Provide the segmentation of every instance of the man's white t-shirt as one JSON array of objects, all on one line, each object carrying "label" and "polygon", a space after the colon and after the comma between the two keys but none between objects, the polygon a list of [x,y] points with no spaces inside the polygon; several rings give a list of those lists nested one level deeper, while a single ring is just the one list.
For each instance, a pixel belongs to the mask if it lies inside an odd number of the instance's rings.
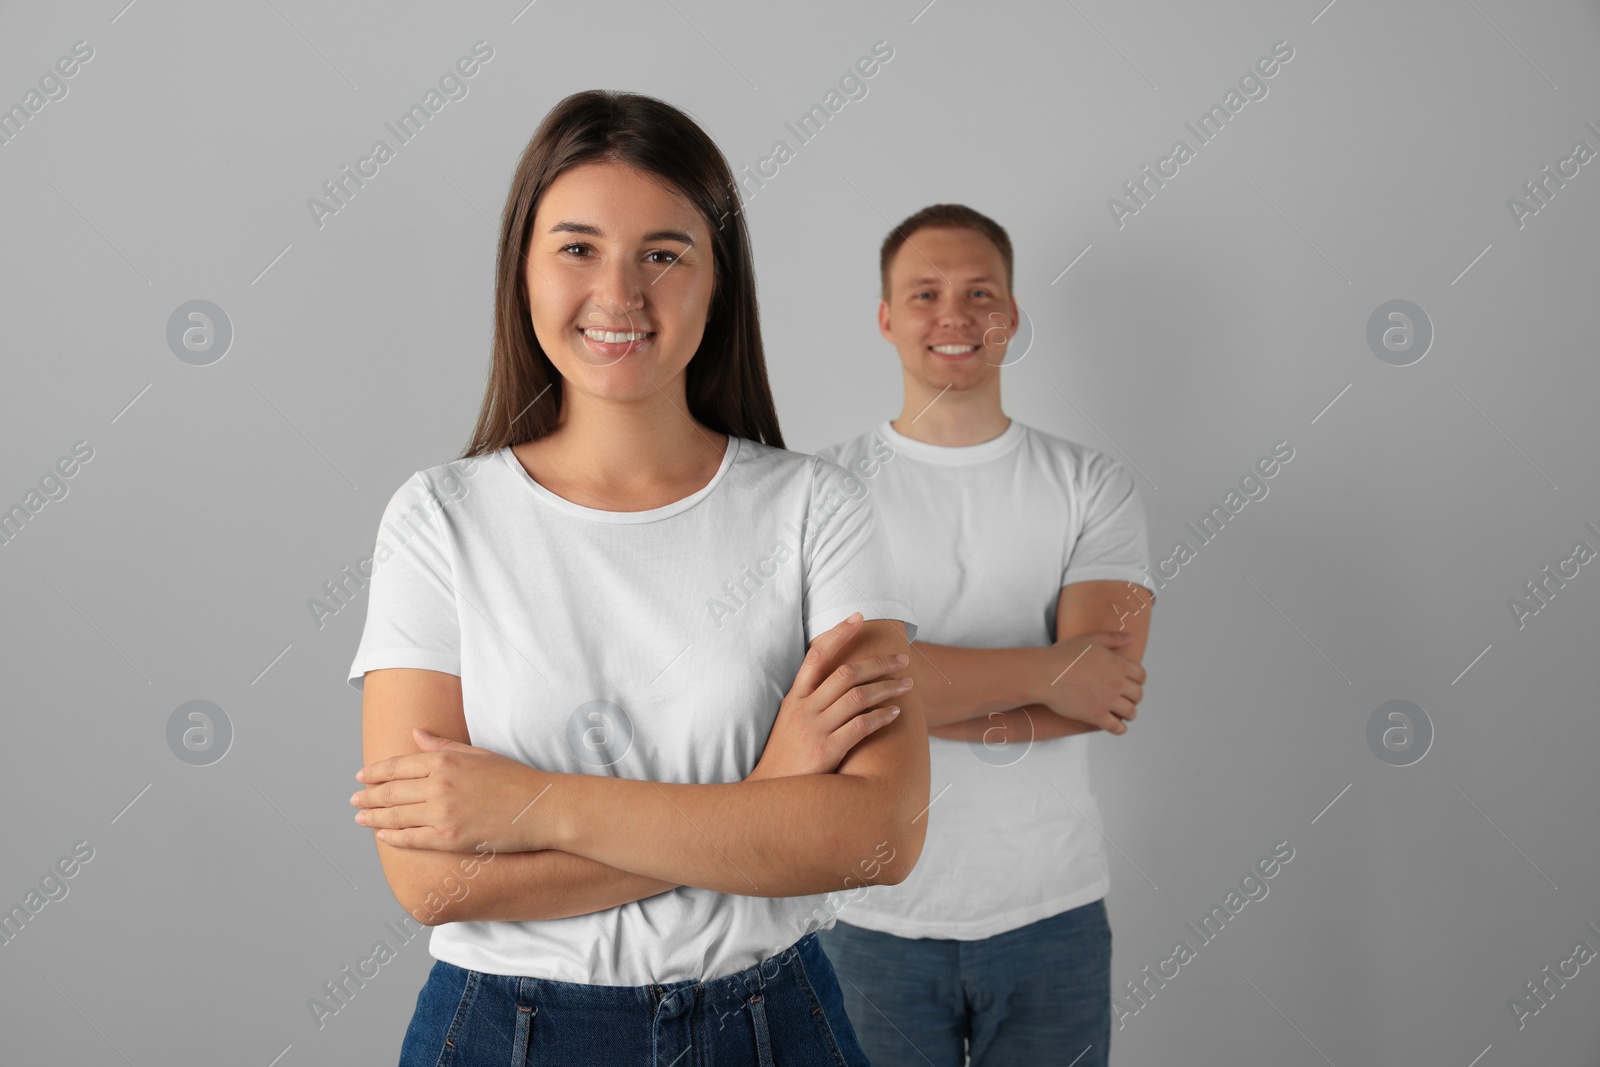
[{"label": "man's white t-shirt", "polygon": [[[634,513],[590,509],[559,496],[531,478],[509,448],[417,472],[393,495],[381,521],[365,627],[348,678],[360,690],[368,669],[421,668],[460,676],[470,743],[545,770],[679,783],[735,783],[752,771],[811,640],[858,610],[868,619],[899,619],[914,639],[917,622],[895,588],[888,542],[859,480],[821,458],[730,436],[721,465],[707,486],[669,505]],[[440,924],[431,933],[430,954],[465,969],[580,983],[629,986],[725,976],[756,964],[834,919],[820,908],[827,895],[764,898],[684,887],[587,915],[540,921],[471,921]]]},{"label": "man's white t-shirt", "polygon": [[[890,541],[902,592],[922,621],[919,638],[937,644],[987,648],[1043,646],[1054,642],[1056,608],[1061,587],[1078,581],[1121,580],[1146,585],[1148,556],[1144,509],[1137,487],[1121,464],[1098,450],[1038,431],[1013,419],[1001,436],[969,447],[938,446],[905,437],[886,421],[874,430],[819,452],[863,479]],[[1091,790],[1086,757],[1088,734],[990,747],[930,736],[932,804],[924,849],[909,876],[899,884],[871,886],[829,897],[840,921],[902,937],[974,940],[992,936],[1100,899],[1109,888],[1108,866],[1097,826],[1103,825]]]}]

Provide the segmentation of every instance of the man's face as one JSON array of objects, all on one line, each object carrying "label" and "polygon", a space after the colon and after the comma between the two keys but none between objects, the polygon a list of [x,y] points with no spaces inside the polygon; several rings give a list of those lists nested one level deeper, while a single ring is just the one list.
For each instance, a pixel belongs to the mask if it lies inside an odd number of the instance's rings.
[{"label": "man's face", "polygon": [[1003,258],[993,242],[970,228],[926,227],[912,233],[890,262],[888,299],[879,304],[880,331],[897,349],[906,372],[931,390],[968,389],[992,382],[1005,362],[1006,348],[1018,327],[1018,308],[1009,291]]}]

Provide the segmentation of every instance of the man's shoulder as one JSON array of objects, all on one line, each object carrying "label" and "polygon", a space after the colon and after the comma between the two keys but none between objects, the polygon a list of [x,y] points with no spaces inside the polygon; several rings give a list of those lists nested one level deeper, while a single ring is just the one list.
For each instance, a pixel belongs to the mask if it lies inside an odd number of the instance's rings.
[{"label": "man's shoulder", "polygon": [[1092,476],[1103,477],[1121,466],[1120,462],[1108,452],[1076,440],[1041,430],[1029,424],[1023,424],[1025,431],[1039,453],[1048,458],[1056,469],[1064,471],[1081,483],[1088,480],[1094,480]]}]

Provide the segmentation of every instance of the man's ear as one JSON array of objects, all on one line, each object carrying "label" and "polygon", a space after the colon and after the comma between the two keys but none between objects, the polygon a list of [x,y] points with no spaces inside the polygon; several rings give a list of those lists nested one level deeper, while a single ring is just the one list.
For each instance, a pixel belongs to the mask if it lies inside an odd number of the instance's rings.
[{"label": "man's ear", "polygon": [[888,302],[881,300],[878,312],[878,322],[881,335],[892,344],[895,342],[890,328],[891,324],[890,308]]}]

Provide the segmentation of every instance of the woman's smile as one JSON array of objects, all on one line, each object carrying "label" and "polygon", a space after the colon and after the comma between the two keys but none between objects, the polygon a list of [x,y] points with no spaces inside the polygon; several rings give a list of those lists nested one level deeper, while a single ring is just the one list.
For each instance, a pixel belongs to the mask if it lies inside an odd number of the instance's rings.
[{"label": "woman's smile", "polygon": [[610,358],[619,358],[642,351],[650,345],[656,335],[654,331],[623,330],[612,331],[594,327],[585,328],[579,327],[579,331],[589,351]]}]

